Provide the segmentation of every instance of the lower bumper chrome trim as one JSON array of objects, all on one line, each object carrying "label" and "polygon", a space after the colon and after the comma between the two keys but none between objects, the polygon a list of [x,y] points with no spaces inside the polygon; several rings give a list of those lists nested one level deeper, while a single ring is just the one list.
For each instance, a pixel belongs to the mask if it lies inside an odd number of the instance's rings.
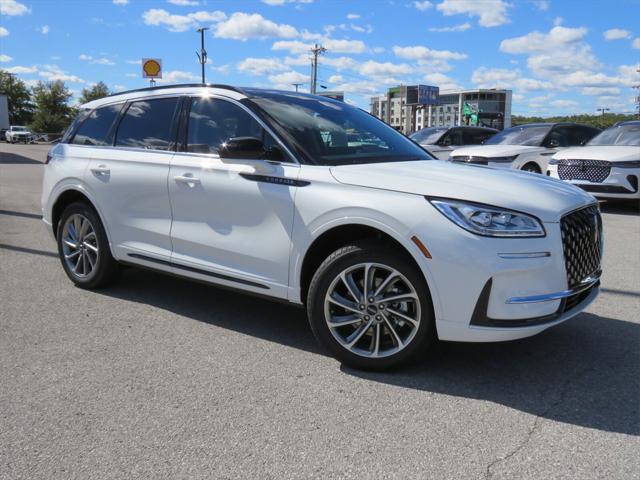
[{"label": "lower bumper chrome trim", "polygon": [[537,303],[556,300],[560,300],[580,293],[590,288],[598,282],[601,275],[601,271],[599,271],[585,278],[580,284],[573,288],[558,292],[545,294],[521,297],[515,297],[509,298],[506,302],[506,304],[520,304]]}]

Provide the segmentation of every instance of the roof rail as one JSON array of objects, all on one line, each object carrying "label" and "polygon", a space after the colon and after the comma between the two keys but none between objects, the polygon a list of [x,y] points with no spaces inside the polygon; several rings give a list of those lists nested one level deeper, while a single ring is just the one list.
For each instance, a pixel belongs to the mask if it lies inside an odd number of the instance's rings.
[{"label": "roof rail", "polygon": [[138,92],[152,91],[166,89],[174,88],[193,87],[204,87],[224,89],[234,91],[240,93],[244,93],[241,89],[228,85],[223,84],[199,83],[190,83],[186,84],[179,84],[165,85],[141,88],[118,92],[113,93],[107,96],[108,97]]}]

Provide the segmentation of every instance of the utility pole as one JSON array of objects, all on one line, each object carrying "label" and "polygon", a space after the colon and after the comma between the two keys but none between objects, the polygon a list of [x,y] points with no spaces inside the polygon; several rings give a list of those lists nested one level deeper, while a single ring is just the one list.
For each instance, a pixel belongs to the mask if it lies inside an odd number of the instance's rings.
[{"label": "utility pole", "polygon": [[597,108],[596,110],[602,113],[602,117],[604,117],[605,113],[605,112],[610,110],[610,108],[606,108],[602,107],[601,108]]},{"label": "utility pole", "polygon": [[299,87],[303,85],[302,83],[292,83],[291,85],[295,87],[295,91],[298,92]]},{"label": "utility pole", "polygon": [[205,84],[205,65],[207,61],[207,53],[205,49],[204,42],[204,32],[210,28],[202,27],[196,30],[199,32],[201,37],[201,47],[200,52],[195,52],[198,58],[201,65],[201,80],[202,84]]},{"label": "utility pole", "polygon": [[322,46],[315,44],[311,51],[313,56],[312,61],[312,69],[311,84],[310,93],[315,95],[317,84],[317,76],[318,56],[326,52],[328,50]]},{"label": "utility pole", "polygon": [[[632,87],[633,88],[637,91],[637,96],[636,94],[635,100],[637,107],[637,116],[639,120],[640,118],[640,84],[637,84]],[[638,73],[640,73],[640,67],[639,65],[636,71]]]}]

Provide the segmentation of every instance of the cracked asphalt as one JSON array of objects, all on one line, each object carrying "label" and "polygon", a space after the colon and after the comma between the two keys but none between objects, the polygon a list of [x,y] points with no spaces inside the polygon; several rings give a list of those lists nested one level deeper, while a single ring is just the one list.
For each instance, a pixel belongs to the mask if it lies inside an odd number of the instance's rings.
[{"label": "cracked asphalt", "polygon": [[603,204],[606,243],[601,297],[581,315],[528,340],[496,344],[442,344],[422,362],[401,371],[380,374],[347,369],[318,349],[302,310],[136,269],[127,269],[118,285],[93,293],[74,288],[60,267],[55,248],[39,219],[41,182],[46,146],[0,145],[0,479],[268,478],[623,479],[640,478],[640,221],[637,210],[621,204]]}]

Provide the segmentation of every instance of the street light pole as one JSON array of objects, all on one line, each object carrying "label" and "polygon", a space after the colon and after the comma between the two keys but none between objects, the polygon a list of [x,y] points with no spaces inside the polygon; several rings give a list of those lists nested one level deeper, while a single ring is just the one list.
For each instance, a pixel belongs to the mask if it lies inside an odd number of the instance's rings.
[{"label": "street light pole", "polygon": [[292,83],[291,85],[295,87],[295,91],[298,92],[299,87],[303,85],[302,83]]},{"label": "street light pole", "polygon": [[602,117],[604,117],[605,113],[605,112],[610,110],[610,108],[606,108],[602,107],[601,108],[597,108],[597,112],[598,111],[602,113]]},{"label": "street light pole", "polygon": [[202,27],[196,30],[199,32],[201,37],[201,48],[199,54],[197,51],[196,54],[201,65],[201,80],[202,84],[205,84],[205,66],[207,59],[207,53],[205,49],[204,42],[204,32],[210,28]]}]

